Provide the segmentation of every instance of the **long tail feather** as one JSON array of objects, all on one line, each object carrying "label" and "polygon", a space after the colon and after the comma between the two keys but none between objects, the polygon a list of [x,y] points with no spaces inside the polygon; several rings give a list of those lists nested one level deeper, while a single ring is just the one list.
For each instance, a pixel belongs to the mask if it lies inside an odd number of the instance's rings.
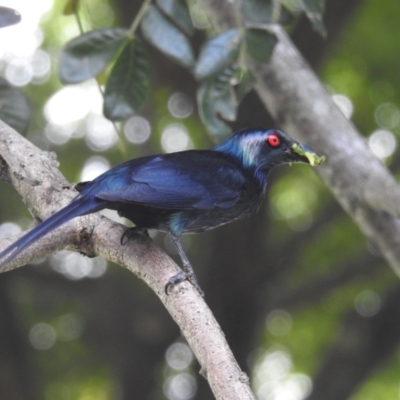
[{"label": "long tail feather", "polygon": [[12,244],[0,253],[0,260],[6,257],[0,264],[0,267],[10,262],[25,249],[44,236],[70,220],[76,217],[91,213],[99,210],[103,207],[93,198],[81,197],[74,200],[68,205],[38,225],[25,235]]}]

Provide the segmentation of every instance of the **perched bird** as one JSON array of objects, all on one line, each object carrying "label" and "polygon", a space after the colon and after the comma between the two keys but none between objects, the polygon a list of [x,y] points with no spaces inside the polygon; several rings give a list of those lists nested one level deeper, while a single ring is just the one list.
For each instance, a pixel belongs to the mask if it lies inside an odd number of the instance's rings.
[{"label": "perched bird", "polygon": [[171,277],[164,288],[168,295],[169,288],[184,280],[188,280],[202,293],[191,265],[180,243],[181,234],[197,233],[220,226],[246,216],[258,208],[265,194],[268,173],[275,167],[285,163],[300,162],[318,165],[324,161],[324,156],[320,157],[307,146],[297,143],[285,134],[277,130],[250,129],[237,132],[220,144],[210,150],[192,150],[138,158],[123,163],[107,171],[92,181],[77,184],[78,195],[70,204],[41,223],[0,253],[1,265],[11,262],[14,258],[30,245],[68,221],[76,217],[96,212],[106,208],[115,210],[122,216],[133,222],[135,227],[127,230],[121,239],[133,232],[147,233],[147,229],[154,229],[168,233],[177,248],[183,264],[183,271]]}]

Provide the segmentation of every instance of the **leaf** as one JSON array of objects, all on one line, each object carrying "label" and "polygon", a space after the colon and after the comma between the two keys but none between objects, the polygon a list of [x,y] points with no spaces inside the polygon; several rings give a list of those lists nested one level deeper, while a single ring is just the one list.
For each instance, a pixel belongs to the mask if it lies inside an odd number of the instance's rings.
[{"label": "leaf", "polygon": [[21,21],[21,16],[19,12],[13,9],[6,7],[0,6],[0,28],[1,28],[17,24]]},{"label": "leaf", "polygon": [[145,55],[142,42],[137,37],[127,43],[123,49],[112,70],[105,89],[104,108],[104,115],[111,120],[121,120],[129,118],[144,102],[148,94],[150,83],[147,59]]},{"label": "leaf", "polygon": [[144,38],[153,46],[176,62],[188,68],[191,68],[195,62],[194,56],[191,45],[187,37],[158,11],[154,6],[150,6],[141,24],[141,28]]},{"label": "leaf", "polygon": [[122,28],[108,28],[91,31],[76,38],[65,45],[61,52],[59,63],[59,78],[65,84],[78,83],[94,77],[104,70],[113,58],[127,37],[127,30]]},{"label": "leaf", "polygon": [[273,19],[274,6],[272,0],[246,0],[241,2],[242,6],[242,10],[246,18],[254,22],[261,23],[271,23]]},{"label": "leaf", "polygon": [[305,12],[307,17],[310,21],[312,23],[313,27],[321,36],[326,37],[327,32],[324,24],[322,15],[324,11],[325,5],[325,0],[302,0],[302,4],[304,12]]},{"label": "leaf", "polygon": [[284,6],[282,5],[281,4],[279,16],[277,23],[285,27],[289,27],[293,26],[296,21],[297,17]]},{"label": "leaf", "polygon": [[220,117],[224,118],[226,120],[232,121],[236,119],[237,109],[238,103],[232,87],[229,82],[231,76],[236,73],[236,70],[229,69],[216,78],[204,81],[200,86],[197,93],[197,98],[200,117],[210,134],[223,137],[230,133],[231,130],[229,126],[222,121]]},{"label": "leaf", "polygon": [[32,110],[31,104],[25,95],[18,89],[12,86],[4,79],[0,77],[0,119],[5,122],[16,130],[21,133],[25,133],[28,129],[31,118]]},{"label": "leaf", "polygon": [[241,102],[245,95],[252,89],[253,85],[256,80],[253,74],[250,69],[240,70],[241,75],[239,76],[240,82],[237,89],[237,97],[239,102]]},{"label": "leaf", "polygon": [[266,63],[270,58],[273,52],[275,46],[277,42],[277,39],[274,33],[266,30],[260,29],[248,29],[245,31],[246,47],[248,52],[251,57],[255,60],[262,63]]},{"label": "leaf", "polygon": [[192,35],[194,33],[194,29],[189,11],[186,2],[182,0],[157,0],[156,2],[159,8],[170,18],[171,18],[176,25],[178,27],[185,33],[188,35]]},{"label": "leaf", "polygon": [[275,1],[271,0],[247,0],[242,2],[242,10],[245,15],[246,19],[258,23],[277,23],[283,26],[290,26],[296,21],[296,17],[282,4],[281,5],[282,0]]},{"label": "leaf", "polygon": [[211,83],[208,81],[204,81],[200,86],[197,93],[197,99],[199,111],[199,115],[202,121],[206,127],[209,133],[214,136],[225,136],[229,134],[231,130],[221,119],[219,119],[215,111],[214,104],[215,106],[215,101],[212,100],[213,96],[213,89]]},{"label": "leaf", "polygon": [[68,1],[64,7],[63,11],[63,15],[71,15],[75,14],[78,8],[79,4],[79,0],[68,0]]},{"label": "leaf", "polygon": [[233,62],[237,57],[239,53],[239,46],[241,42],[241,36],[238,30],[234,29],[231,29],[209,40],[202,49],[194,71],[195,77],[200,80],[202,80],[217,75]]},{"label": "leaf", "polygon": [[220,92],[216,104],[216,111],[220,114],[222,118],[229,121],[233,121],[236,119],[237,111],[237,107],[238,103],[233,89],[231,85],[227,83]]}]

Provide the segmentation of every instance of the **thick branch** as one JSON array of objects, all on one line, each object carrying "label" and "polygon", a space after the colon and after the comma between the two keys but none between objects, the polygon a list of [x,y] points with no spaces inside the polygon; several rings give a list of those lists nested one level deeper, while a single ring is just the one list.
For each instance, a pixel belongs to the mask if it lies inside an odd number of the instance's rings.
[{"label": "thick branch", "polygon": [[291,134],[308,143],[318,151],[327,155],[327,163],[318,170],[322,178],[346,211],[351,215],[365,235],[378,245],[382,253],[398,275],[400,275],[400,225],[397,217],[400,213],[400,186],[384,165],[372,154],[365,141],[337,107],[319,80],[306,64],[284,31],[278,27],[273,28],[279,39],[271,61],[268,65],[253,65],[257,80],[257,90],[261,98],[280,125]]},{"label": "thick branch", "polygon": [[[165,282],[178,272],[178,268],[169,257],[153,244],[151,240],[139,239],[131,241],[127,245],[121,246],[120,240],[124,227],[96,214],[84,217],[78,218],[66,224],[31,247],[12,262],[8,269],[13,269],[65,247],[83,252],[90,255],[98,255],[108,260],[119,264],[142,278],[156,293],[179,326],[196,356],[216,398],[221,399],[255,399],[249,387],[247,377],[238,366],[218,324],[204,301],[189,283],[179,284],[167,297],[164,292]],[[53,155],[42,151],[26,140],[0,120],[0,161],[0,177],[4,177],[14,185],[34,216],[39,219],[44,219],[69,202],[77,194],[57,169],[57,163]],[[5,248],[11,240],[0,240],[0,249]]]},{"label": "thick branch", "polygon": [[[317,169],[322,178],[344,208],[356,222],[365,235],[378,246],[383,255],[395,271],[400,277],[400,223],[398,217],[400,213],[400,187],[393,176],[371,152],[364,139],[338,108],[317,77],[304,60],[282,28],[278,26],[271,26],[279,40],[275,48],[271,61],[267,64],[257,64],[251,61],[251,67],[256,78],[255,88],[268,110],[281,127],[291,135],[307,143],[317,151],[327,156],[327,162]],[[210,0],[200,0],[218,30],[224,30],[232,26],[233,9],[235,2]]]}]

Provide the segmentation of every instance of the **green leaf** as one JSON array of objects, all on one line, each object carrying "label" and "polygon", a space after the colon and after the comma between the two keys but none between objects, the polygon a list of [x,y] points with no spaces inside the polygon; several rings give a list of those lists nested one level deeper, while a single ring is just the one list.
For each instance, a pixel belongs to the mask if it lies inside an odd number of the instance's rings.
[{"label": "green leaf", "polygon": [[245,32],[246,47],[249,54],[253,59],[259,62],[263,63],[267,62],[270,58],[273,52],[275,46],[277,42],[277,39],[274,33],[266,30],[260,29],[247,29]]},{"label": "green leaf", "polygon": [[187,37],[153,6],[151,6],[142,21],[141,28],[144,38],[153,46],[176,62],[188,68],[193,66],[195,61],[193,51],[190,43]]},{"label": "green leaf", "polygon": [[21,16],[19,12],[13,9],[6,7],[0,6],[0,28],[1,28],[13,25],[19,23],[21,20]]},{"label": "green leaf", "polygon": [[211,135],[215,136],[219,136],[223,137],[228,135],[231,131],[228,125],[227,125],[217,116],[216,111],[214,107],[215,103],[212,99],[213,99],[213,89],[212,84],[208,81],[201,84],[198,90],[197,95],[197,99],[199,110],[199,115],[206,128]]},{"label": "green leaf", "polygon": [[269,23],[273,22],[273,18],[274,6],[272,0],[246,0],[241,2],[243,12],[246,18],[254,22],[261,23]]},{"label": "green leaf", "polygon": [[327,33],[325,26],[323,22],[323,17],[322,15],[324,11],[325,5],[325,0],[302,0],[302,4],[304,12],[305,12],[307,17],[310,21],[312,23],[313,27],[321,36],[325,37]]},{"label": "green leaf", "polygon": [[289,27],[293,26],[296,21],[297,17],[284,6],[282,5],[281,4],[279,16],[277,23],[285,27]]},{"label": "green leaf", "polygon": [[241,36],[238,30],[232,29],[209,40],[202,49],[194,71],[195,77],[200,80],[206,79],[217,75],[223,71],[224,69],[235,61],[239,53],[239,46],[241,42]]},{"label": "green leaf", "polygon": [[59,63],[59,77],[62,82],[66,84],[78,83],[94,77],[104,70],[113,58],[127,37],[127,30],[122,28],[108,28],[91,31],[76,38],[65,45],[61,52]]},{"label": "green leaf", "polygon": [[253,85],[256,80],[253,74],[250,69],[240,70],[240,76],[238,77],[240,81],[240,82],[237,89],[237,97],[239,102],[241,102],[245,95],[252,89]]},{"label": "green leaf", "polygon": [[233,121],[236,119],[237,111],[237,107],[238,105],[234,90],[230,84],[226,84],[222,89],[219,94],[216,104],[216,111],[220,114],[222,118],[229,121]]},{"label": "green leaf", "polygon": [[210,134],[214,136],[224,137],[229,134],[231,130],[229,126],[222,121],[220,117],[224,118],[226,120],[233,121],[236,119],[238,103],[233,89],[229,82],[232,75],[236,73],[236,70],[228,68],[216,78],[204,81],[200,86],[197,93],[197,99],[200,117]]},{"label": "green leaf", "polygon": [[105,91],[104,106],[104,115],[111,120],[123,120],[129,118],[144,102],[148,94],[150,83],[147,58],[144,51],[142,42],[137,37],[126,44],[111,72]]},{"label": "green leaf", "polygon": [[158,6],[182,31],[191,36],[194,32],[194,29],[189,11],[186,2],[182,0],[157,0],[156,2]]},{"label": "green leaf", "polygon": [[0,77],[0,119],[1,119],[20,133],[25,133],[28,129],[31,118],[32,108],[30,103],[26,96],[18,89],[12,86],[4,79]]}]

